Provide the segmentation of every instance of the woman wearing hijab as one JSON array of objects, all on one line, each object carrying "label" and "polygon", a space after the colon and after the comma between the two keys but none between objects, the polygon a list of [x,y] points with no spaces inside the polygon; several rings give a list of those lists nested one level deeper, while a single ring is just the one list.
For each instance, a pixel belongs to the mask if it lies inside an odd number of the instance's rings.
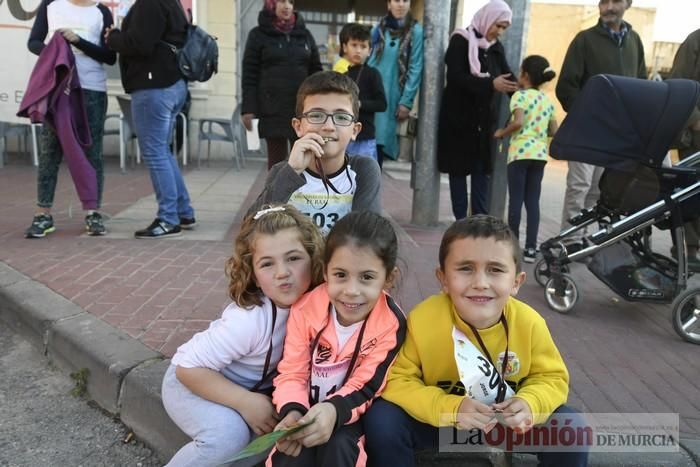
[{"label": "woman wearing hijab", "polygon": [[467,217],[468,199],[466,177],[471,174],[471,214],[487,214],[489,182],[492,166],[491,139],[496,123],[496,92],[511,93],[518,89],[517,83],[506,60],[504,48],[498,39],[510,25],[512,14],[509,6],[502,0],[492,0],[475,13],[469,28],[455,30],[451,36],[445,59],[447,70],[446,83],[440,112],[438,134],[438,167],[440,172],[448,173],[453,213],[457,220]]},{"label": "woman wearing hijab", "polygon": [[387,111],[375,114],[375,125],[378,155],[380,167],[384,156],[396,160],[399,154],[399,146],[397,134],[397,122],[407,119],[422,79],[423,59],[423,27],[410,15],[410,0],[387,0],[388,13],[372,31],[372,53],[367,64],[378,69],[381,75],[387,102]]},{"label": "woman wearing hijab", "polygon": [[268,169],[276,163],[284,160],[288,157],[289,143],[296,138],[290,121],[295,115],[295,103],[297,90],[302,81],[309,75],[322,70],[319,53],[315,42],[300,15],[293,10],[294,0],[265,0],[263,9],[258,15],[258,26],[252,29],[248,36],[242,66],[242,121],[247,130],[252,130],[252,119],[259,118],[259,135],[266,140],[268,152]]}]

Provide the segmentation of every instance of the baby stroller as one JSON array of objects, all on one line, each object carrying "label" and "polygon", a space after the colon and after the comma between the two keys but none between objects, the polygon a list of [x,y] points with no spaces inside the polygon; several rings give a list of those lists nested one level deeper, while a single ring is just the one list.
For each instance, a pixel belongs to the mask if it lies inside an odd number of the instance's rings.
[{"label": "baby stroller", "polygon": [[[557,159],[584,162],[606,168],[600,182],[601,197],[595,206],[570,219],[571,227],[540,245],[543,258],[535,267],[535,279],[545,290],[545,298],[550,308],[565,314],[573,309],[579,297],[577,285],[569,274],[569,265],[574,261],[587,260],[589,271],[627,301],[642,301],[673,304],[673,324],[676,331],[683,339],[700,345],[700,288],[686,289],[689,276],[683,224],[700,216],[700,152],[672,167],[663,167],[662,163],[675,137],[681,132],[698,100],[700,86],[691,80],[671,80],[657,82],[607,75],[596,75],[589,80],[553,140],[550,148],[551,156]],[[676,247],[673,258],[651,250],[651,226],[670,231]],[[598,227],[596,232],[585,237],[585,248],[571,253],[567,251],[567,237],[587,227]]]}]

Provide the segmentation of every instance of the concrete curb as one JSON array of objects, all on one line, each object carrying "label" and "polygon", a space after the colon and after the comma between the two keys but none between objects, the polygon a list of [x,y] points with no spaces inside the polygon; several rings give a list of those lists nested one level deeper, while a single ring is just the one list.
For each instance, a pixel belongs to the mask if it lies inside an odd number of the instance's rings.
[{"label": "concrete curb", "polygon": [[90,372],[87,381],[87,391],[92,399],[104,409],[120,417],[124,423],[132,429],[138,438],[153,448],[163,460],[173,455],[188,439],[170,419],[163,407],[160,395],[160,385],[169,361],[140,342],[97,318],[47,287],[18,272],[0,261],[0,320],[7,323],[40,349],[49,359],[67,372],[72,372],[86,368]]},{"label": "concrete curb", "polygon": [[[160,354],[149,349],[136,339],[100,320],[42,284],[33,280],[0,261],[0,320],[7,323],[42,350],[49,359],[65,370],[71,372],[85,368],[90,370],[87,387],[90,397],[104,409],[119,416],[123,423],[131,428],[139,439],[154,449],[162,459],[169,459],[189,439],[170,419],[163,407],[160,388],[163,376],[170,363]],[[667,455],[635,453],[614,454],[594,453],[590,456],[589,466],[664,466],[691,467],[700,465],[700,440],[680,439],[681,452]],[[447,467],[451,465],[465,465],[464,453],[422,453],[417,457],[420,467]],[[470,455],[469,461],[475,465],[506,466],[508,461],[499,453],[488,455]],[[524,466],[536,465],[536,457],[515,455],[513,465]]]}]

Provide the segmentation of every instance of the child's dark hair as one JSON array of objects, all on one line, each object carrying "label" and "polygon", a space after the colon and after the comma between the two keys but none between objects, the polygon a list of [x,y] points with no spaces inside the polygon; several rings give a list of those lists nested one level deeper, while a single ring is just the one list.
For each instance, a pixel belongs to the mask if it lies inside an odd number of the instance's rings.
[{"label": "child's dark hair", "polygon": [[253,264],[254,245],[257,235],[273,235],[282,230],[290,228],[298,229],[300,236],[300,240],[311,259],[311,280],[310,289],[323,282],[323,239],[313,221],[291,205],[263,205],[259,211],[246,217],[243,222],[239,233],[234,241],[234,251],[232,256],[227,260],[225,268],[229,281],[228,289],[230,298],[240,307],[247,308],[262,304],[261,294],[255,280]]},{"label": "child's dark hair", "polygon": [[521,67],[522,71],[528,74],[530,82],[535,88],[539,88],[543,83],[548,82],[555,78],[556,74],[550,67],[549,63],[546,58],[538,55],[530,55],[523,60]]},{"label": "child's dark hair", "polygon": [[339,36],[341,44],[347,44],[350,40],[365,41],[370,41],[371,37],[371,32],[369,27],[358,23],[349,23],[344,26]]},{"label": "child's dark hair", "polygon": [[495,217],[487,215],[479,214],[455,222],[444,232],[439,249],[439,261],[440,269],[444,271],[445,261],[450,249],[451,244],[457,240],[465,238],[492,238],[498,241],[506,242],[510,244],[513,252],[513,257],[516,267],[516,272],[521,272],[521,254],[518,239],[506,223]]},{"label": "child's dark hair", "polygon": [[339,44],[339,48],[338,55],[343,58],[344,55],[343,44],[345,44],[349,41],[348,34],[348,30],[353,23],[347,23],[343,25],[338,34]]},{"label": "child's dark hair", "polygon": [[296,115],[299,116],[303,113],[305,98],[312,95],[320,95],[336,93],[348,95],[351,100],[353,113],[356,118],[359,114],[359,108],[360,104],[358,87],[354,80],[348,76],[334,71],[320,71],[309,76],[303,81],[298,90],[296,97]]},{"label": "child's dark hair", "polygon": [[396,234],[390,221],[376,213],[369,211],[353,211],[342,218],[333,225],[327,237],[324,256],[324,264],[328,264],[334,253],[338,248],[348,245],[370,248],[383,263],[388,277],[396,267],[398,251],[398,243]]}]

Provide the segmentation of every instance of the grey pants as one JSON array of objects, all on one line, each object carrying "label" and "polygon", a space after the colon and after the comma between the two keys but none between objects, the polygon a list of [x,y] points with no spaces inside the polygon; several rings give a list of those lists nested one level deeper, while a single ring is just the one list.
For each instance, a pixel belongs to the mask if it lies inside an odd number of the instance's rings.
[{"label": "grey pants", "polygon": [[[700,219],[696,219],[685,224],[684,227],[686,238],[686,242],[690,255],[697,255],[700,244]],[[684,150],[679,150],[679,155],[681,160],[694,154],[698,151],[700,151],[700,132],[693,132],[693,141],[691,146],[692,147]]]},{"label": "grey pants", "polygon": [[[598,185],[604,169],[605,168],[579,162],[569,161],[568,165],[567,182],[562,215],[561,228],[563,230],[572,226],[568,221],[568,219],[577,215],[582,209],[594,206],[600,195],[600,191]],[[582,229],[569,236],[567,242],[568,243],[580,242],[585,233],[585,229]]]},{"label": "grey pants", "polygon": [[195,467],[218,466],[231,458],[251,441],[255,436],[239,413],[231,408],[206,400],[193,393],[176,378],[175,366],[171,365],[164,376],[162,387],[162,400],[167,413],[179,428],[193,440],[181,448],[166,466],[175,467]]}]

